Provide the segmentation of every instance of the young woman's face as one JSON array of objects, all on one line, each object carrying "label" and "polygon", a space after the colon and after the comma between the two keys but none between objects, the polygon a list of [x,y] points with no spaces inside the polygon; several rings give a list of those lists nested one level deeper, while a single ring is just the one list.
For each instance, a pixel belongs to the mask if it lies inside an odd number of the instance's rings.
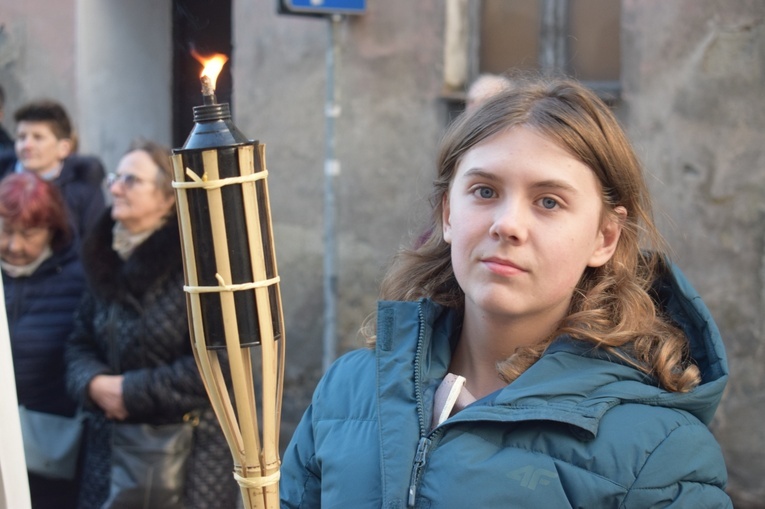
[{"label": "young woman's face", "polygon": [[114,175],[110,176],[110,182],[109,189],[113,199],[111,216],[114,220],[120,222],[130,232],[137,233],[151,229],[156,228],[174,205],[174,196],[164,194],[157,186],[157,174],[159,170],[149,154],[142,150],[134,150],[123,156]]},{"label": "young woman's face", "polygon": [[491,137],[469,150],[459,163],[448,194],[444,199],[443,224],[444,239],[451,244],[452,264],[456,278],[465,294],[466,312],[472,312],[485,319],[529,318],[554,327],[565,315],[574,290],[586,267],[604,265],[612,255],[619,235],[619,225],[614,221],[601,222],[602,203],[600,187],[592,170],[560,147],[526,127],[516,127]]},{"label": "young woman's face", "polygon": [[42,254],[46,247],[49,246],[52,239],[52,234],[50,229],[45,227],[25,227],[15,222],[11,222],[4,219],[0,219],[0,258],[11,265],[22,267],[30,264],[37,260]]}]

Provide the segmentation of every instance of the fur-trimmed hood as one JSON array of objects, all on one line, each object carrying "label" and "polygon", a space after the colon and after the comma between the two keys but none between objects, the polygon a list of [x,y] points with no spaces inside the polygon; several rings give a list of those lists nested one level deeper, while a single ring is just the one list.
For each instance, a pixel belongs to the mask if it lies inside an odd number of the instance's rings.
[{"label": "fur-trimmed hood", "polygon": [[129,296],[139,298],[157,281],[171,273],[183,270],[183,264],[179,231],[177,219],[174,213],[165,224],[139,245],[128,259],[123,261],[112,247],[114,221],[111,217],[111,207],[104,212],[83,244],[82,259],[88,281],[91,289],[97,297],[109,300],[122,300]]}]

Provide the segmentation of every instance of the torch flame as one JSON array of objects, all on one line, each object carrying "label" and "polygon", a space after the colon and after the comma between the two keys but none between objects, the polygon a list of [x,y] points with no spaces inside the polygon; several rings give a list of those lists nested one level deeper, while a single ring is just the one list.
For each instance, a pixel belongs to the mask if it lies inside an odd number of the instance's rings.
[{"label": "torch flame", "polygon": [[213,54],[209,56],[204,56],[192,49],[191,54],[203,67],[200,78],[207,76],[209,78],[213,91],[215,88],[216,82],[224,64],[227,62],[228,58],[226,55],[218,53]]}]

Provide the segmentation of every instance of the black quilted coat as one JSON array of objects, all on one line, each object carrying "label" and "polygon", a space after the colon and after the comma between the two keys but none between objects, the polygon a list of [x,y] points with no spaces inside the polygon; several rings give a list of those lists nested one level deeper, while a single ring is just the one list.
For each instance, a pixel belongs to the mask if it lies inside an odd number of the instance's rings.
[{"label": "black quilted coat", "polygon": [[140,245],[125,262],[111,249],[113,221],[108,210],[97,224],[83,247],[83,261],[90,289],[75,315],[75,327],[66,349],[67,387],[70,394],[85,406],[89,420],[84,454],[83,477],[79,508],[98,509],[107,497],[109,488],[110,438],[112,423],[88,397],[87,386],[95,375],[123,373],[123,397],[130,421],[158,424],[180,422],[184,414],[195,409],[203,409],[200,423],[195,430],[195,440],[186,480],[185,508],[232,508],[236,506],[239,490],[231,474],[233,464],[230,452],[210,406],[194,360],[189,337],[180,245],[177,221],[173,218]]}]

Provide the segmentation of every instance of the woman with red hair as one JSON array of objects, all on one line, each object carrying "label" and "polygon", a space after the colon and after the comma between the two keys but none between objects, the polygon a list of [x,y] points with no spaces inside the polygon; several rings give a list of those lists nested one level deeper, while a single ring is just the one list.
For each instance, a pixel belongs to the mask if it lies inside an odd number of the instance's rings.
[{"label": "woman with red hair", "polygon": [[[74,242],[66,207],[58,189],[29,172],[8,175],[0,183],[0,258],[18,401],[26,410],[71,417],[76,413],[76,404],[66,393],[64,379],[64,344],[73,327],[73,314],[85,287],[85,279]],[[75,508],[77,495],[76,480],[47,478],[29,471],[29,481],[33,508]]]}]

